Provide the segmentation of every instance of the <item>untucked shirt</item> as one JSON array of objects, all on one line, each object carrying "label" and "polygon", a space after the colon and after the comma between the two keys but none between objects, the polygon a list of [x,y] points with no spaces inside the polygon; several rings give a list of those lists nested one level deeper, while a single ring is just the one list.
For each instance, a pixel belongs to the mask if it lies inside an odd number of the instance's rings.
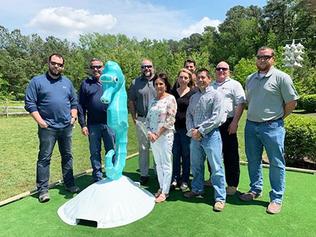
[{"label": "untucked shirt", "polygon": [[63,128],[69,126],[71,119],[71,109],[77,109],[77,105],[78,103],[76,93],[72,83],[67,77],[61,76],[56,79],[51,78],[48,73],[36,76],[30,81],[30,82],[26,90],[25,97],[25,109],[30,113],[38,111],[42,118],[47,123],[49,127],[56,128]]},{"label": "untucked shirt", "polygon": [[297,100],[299,97],[294,87],[291,77],[287,74],[273,67],[272,66],[264,77],[260,78],[258,72],[252,74],[247,78],[246,83],[246,97],[248,105],[247,118],[248,120],[256,122],[262,122],[266,121],[275,120],[283,117],[284,113],[284,104],[294,100]]},{"label": "untucked shirt", "polygon": [[190,99],[189,105],[187,110],[186,121],[186,126],[188,131],[187,135],[191,137],[192,135],[192,129],[198,129],[200,133],[204,136],[210,132],[214,129],[219,127],[226,119],[223,107],[223,99],[222,95],[209,85],[205,90],[201,92],[200,90],[195,93]]},{"label": "untucked shirt", "polygon": [[225,113],[227,117],[227,118],[231,118],[235,116],[236,107],[240,104],[246,103],[246,100],[245,93],[240,82],[237,81],[230,78],[226,78],[223,82],[219,83],[216,81],[212,83],[212,87],[223,95],[224,99],[224,103]]},{"label": "untucked shirt", "polygon": [[147,115],[149,103],[155,98],[156,94],[156,92],[153,83],[153,79],[149,80],[146,78],[141,76],[133,80],[131,85],[128,91],[128,100],[134,102],[137,115],[138,116],[142,117],[146,117]]},{"label": "untucked shirt", "polygon": [[159,131],[162,126],[168,130],[174,130],[175,117],[177,110],[177,104],[174,96],[169,94],[165,97],[161,99],[156,99],[156,98],[152,100],[150,105],[147,117],[147,130],[154,133],[160,132]]}]

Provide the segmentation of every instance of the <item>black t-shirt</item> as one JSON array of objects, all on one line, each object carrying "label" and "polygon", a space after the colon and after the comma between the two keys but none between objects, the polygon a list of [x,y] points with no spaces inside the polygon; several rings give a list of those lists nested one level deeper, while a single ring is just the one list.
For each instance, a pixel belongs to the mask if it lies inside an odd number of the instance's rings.
[{"label": "black t-shirt", "polygon": [[175,125],[175,129],[177,130],[182,128],[186,128],[186,113],[189,103],[190,97],[197,91],[195,88],[191,88],[190,91],[181,97],[180,96],[175,88],[171,92],[172,95],[174,95],[177,103],[177,109]]}]

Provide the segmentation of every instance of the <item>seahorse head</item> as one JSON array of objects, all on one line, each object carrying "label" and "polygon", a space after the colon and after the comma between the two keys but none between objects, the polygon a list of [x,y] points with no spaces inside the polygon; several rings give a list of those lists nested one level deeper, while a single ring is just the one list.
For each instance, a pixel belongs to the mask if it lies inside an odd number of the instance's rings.
[{"label": "seahorse head", "polygon": [[119,64],[113,61],[108,61],[105,65],[100,80],[102,84],[103,92],[103,94],[101,98],[101,102],[108,104],[112,102],[114,95],[122,88],[126,89],[125,88],[125,78]]}]

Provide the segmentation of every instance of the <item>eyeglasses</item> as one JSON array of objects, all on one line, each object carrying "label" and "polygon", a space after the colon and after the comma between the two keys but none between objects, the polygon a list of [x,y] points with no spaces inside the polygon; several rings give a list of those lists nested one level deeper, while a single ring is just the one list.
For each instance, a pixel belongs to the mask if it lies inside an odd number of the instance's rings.
[{"label": "eyeglasses", "polygon": [[150,65],[142,65],[141,68],[143,69],[148,68],[152,68],[154,66]]},{"label": "eyeglasses", "polygon": [[102,65],[92,65],[91,64],[90,69],[99,69],[103,67]]},{"label": "eyeglasses", "polygon": [[216,71],[227,71],[229,69],[227,68],[218,67],[217,69],[216,67]]},{"label": "eyeglasses", "polygon": [[258,55],[255,57],[259,60],[263,59],[264,60],[268,60],[272,58],[274,56],[270,55]]},{"label": "eyeglasses", "polygon": [[52,66],[56,66],[56,65],[61,68],[65,65],[60,63],[50,61],[50,63]]}]

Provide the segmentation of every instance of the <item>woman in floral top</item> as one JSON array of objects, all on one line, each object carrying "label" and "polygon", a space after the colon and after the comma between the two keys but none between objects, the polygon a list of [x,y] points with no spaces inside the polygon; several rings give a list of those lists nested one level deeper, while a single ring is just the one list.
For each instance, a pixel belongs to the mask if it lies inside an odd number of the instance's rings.
[{"label": "woman in floral top", "polygon": [[174,96],[166,92],[170,91],[170,84],[166,75],[162,73],[153,81],[157,94],[157,96],[150,104],[147,116],[147,121],[148,137],[150,141],[153,154],[156,165],[158,180],[160,188],[155,195],[157,204],[158,203],[165,201],[169,194],[169,192],[172,174],[172,148],[174,136],[174,129],[175,117],[177,110],[177,104]]}]

